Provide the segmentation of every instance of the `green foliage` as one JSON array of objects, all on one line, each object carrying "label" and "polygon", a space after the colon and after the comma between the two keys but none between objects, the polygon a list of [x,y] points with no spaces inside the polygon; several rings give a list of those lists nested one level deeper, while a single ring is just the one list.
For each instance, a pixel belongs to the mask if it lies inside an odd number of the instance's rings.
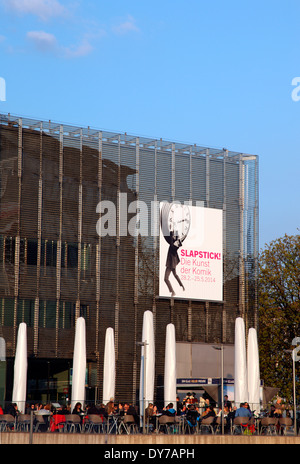
[{"label": "green foliage", "polygon": [[[280,388],[279,394],[288,400],[292,398],[293,379],[292,370],[292,359],[289,350],[293,349],[292,342],[293,338],[300,336],[300,235],[292,236],[285,236],[273,241],[261,252],[259,262],[259,337],[261,377],[264,379],[265,385]],[[300,371],[296,362],[296,376]],[[298,388],[297,396],[300,396],[300,388]]]}]

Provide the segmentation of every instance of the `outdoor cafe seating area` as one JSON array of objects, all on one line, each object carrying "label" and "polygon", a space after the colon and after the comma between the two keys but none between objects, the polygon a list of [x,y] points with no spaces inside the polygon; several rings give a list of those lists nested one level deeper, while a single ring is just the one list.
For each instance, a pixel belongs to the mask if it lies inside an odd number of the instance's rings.
[{"label": "outdoor cafe seating area", "polygon": [[[194,393],[188,393],[181,404],[179,396],[175,400],[176,388],[175,362],[172,356],[166,356],[165,365],[169,366],[172,358],[173,366],[172,373],[166,368],[164,390],[164,405],[153,405],[153,399],[147,401],[146,398],[153,398],[153,377],[145,375],[146,362],[141,370],[141,391],[140,404],[116,403],[114,398],[115,382],[115,370],[108,371],[103,384],[103,404],[89,404],[84,400],[75,402],[75,398],[85,398],[85,386],[86,362],[82,362],[83,356],[78,355],[74,347],[74,361],[71,403],[63,406],[57,403],[46,404],[26,404],[26,400],[21,399],[0,410],[0,432],[60,433],[69,434],[74,433],[87,434],[124,435],[139,434],[192,435],[203,434],[218,435],[298,435],[299,425],[297,421],[296,400],[292,401],[293,407],[278,397],[275,404],[276,388],[268,387],[268,399],[264,396],[266,403],[261,397],[259,376],[252,371],[258,365],[257,360],[258,353],[256,332],[253,328],[248,341],[252,340],[254,350],[256,354],[248,365],[248,377],[253,381],[249,384],[245,383],[246,365],[245,357],[237,360],[238,369],[234,386],[234,403],[228,402],[228,395],[224,396],[223,375],[221,379],[221,402],[218,385],[213,387],[218,397],[215,399],[211,389],[204,388],[206,396],[195,397]],[[237,317],[236,324],[237,342],[235,348],[235,359],[245,348],[244,320]],[[26,398],[26,377],[23,372],[22,382],[17,382],[11,398]],[[175,353],[175,327],[169,323],[166,339],[171,341],[168,353]],[[77,318],[77,329],[84,329],[84,318]],[[114,354],[113,334],[110,330],[110,352]],[[27,365],[26,358],[18,360],[20,368]],[[250,404],[241,400],[248,397],[252,399]],[[26,328],[21,325],[20,329],[24,332]],[[74,375],[75,369],[80,375]],[[104,398],[110,398],[108,403]],[[145,312],[150,316],[150,311]],[[173,398],[169,403],[168,398]],[[115,364],[111,361],[110,366]]]},{"label": "outdoor cafe seating area", "polygon": [[258,416],[246,417],[234,417],[234,413],[229,417],[224,415],[223,424],[221,411],[216,409],[213,416],[205,418],[199,414],[198,420],[192,423],[188,414],[168,415],[165,409],[149,417],[143,423],[143,418],[137,414],[129,414],[117,411],[108,414],[103,411],[97,412],[94,405],[79,413],[73,414],[63,408],[57,409],[52,406],[44,411],[31,409],[25,414],[20,413],[12,414],[0,414],[0,432],[67,433],[94,434],[174,434],[182,435],[187,434],[222,434],[239,435],[243,434],[250,435],[295,435],[294,421],[288,414],[284,417],[270,417],[269,411],[264,410]]}]

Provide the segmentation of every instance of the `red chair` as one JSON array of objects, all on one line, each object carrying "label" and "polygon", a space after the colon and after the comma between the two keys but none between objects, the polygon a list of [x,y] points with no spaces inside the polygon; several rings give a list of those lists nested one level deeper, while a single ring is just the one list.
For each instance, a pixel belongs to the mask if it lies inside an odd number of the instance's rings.
[{"label": "red chair", "polygon": [[65,420],[66,422],[65,415],[56,414],[52,416],[50,422],[50,430],[51,432],[62,431],[64,430]]}]

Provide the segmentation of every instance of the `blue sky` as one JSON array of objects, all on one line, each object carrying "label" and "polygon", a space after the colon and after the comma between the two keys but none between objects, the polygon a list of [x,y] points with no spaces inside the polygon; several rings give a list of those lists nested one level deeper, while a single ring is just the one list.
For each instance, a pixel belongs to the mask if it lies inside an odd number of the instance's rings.
[{"label": "blue sky", "polygon": [[299,209],[300,187],[300,101],[292,100],[292,80],[300,74],[300,32],[299,28],[300,4],[295,0],[234,1],[170,0],[111,0],[0,0],[0,76],[6,81],[6,101],[0,101],[0,112],[108,130],[221,148],[259,155],[260,177],[260,248],[272,240],[287,234],[297,234],[300,227]]}]

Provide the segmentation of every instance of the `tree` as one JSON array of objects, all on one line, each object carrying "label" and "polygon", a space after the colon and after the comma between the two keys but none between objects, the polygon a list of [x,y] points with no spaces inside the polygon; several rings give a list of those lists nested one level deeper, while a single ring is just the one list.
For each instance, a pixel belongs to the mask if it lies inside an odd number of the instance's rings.
[{"label": "tree", "polygon": [[[284,237],[274,240],[261,252],[259,262],[259,338],[261,375],[266,385],[279,388],[279,394],[288,400],[292,398],[293,385],[291,349],[293,349],[292,342],[293,338],[300,336],[300,235],[292,236],[285,235]],[[296,362],[296,376],[300,368]],[[298,389],[297,396],[300,396],[300,389]]]}]

